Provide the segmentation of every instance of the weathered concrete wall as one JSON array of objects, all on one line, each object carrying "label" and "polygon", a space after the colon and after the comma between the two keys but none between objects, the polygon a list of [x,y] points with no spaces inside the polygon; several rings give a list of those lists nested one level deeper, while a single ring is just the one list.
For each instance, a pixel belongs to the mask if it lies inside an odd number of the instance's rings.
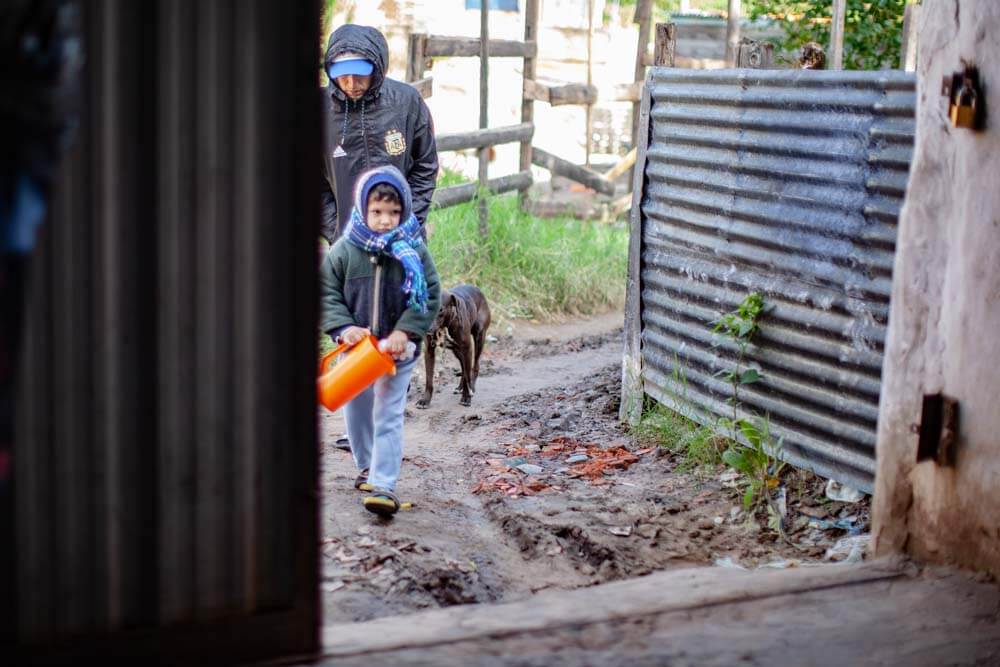
[{"label": "weathered concrete wall", "polygon": [[[878,430],[874,536],[877,553],[904,551],[926,561],[947,562],[1000,574],[1000,3],[995,0],[937,0],[923,3],[920,32],[917,144],[900,224]],[[922,395],[940,391],[959,400],[960,430],[955,468],[942,468],[931,462],[916,463],[917,436],[911,433],[909,425],[919,423]],[[978,65],[987,100],[986,130],[979,132],[952,128],[946,117],[946,99],[939,94],[943,76],[961,68],[961,58]]]}]

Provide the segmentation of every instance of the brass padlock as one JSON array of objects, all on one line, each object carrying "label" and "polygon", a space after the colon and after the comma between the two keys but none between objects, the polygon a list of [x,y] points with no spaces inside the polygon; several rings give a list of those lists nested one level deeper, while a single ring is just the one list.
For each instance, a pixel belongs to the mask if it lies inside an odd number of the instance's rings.
[{"label": "brass padlock", "polygon": [[969,78],[963,78],[961,86],[952,99],[949,109],[949,115],[953,126],[972,129],[976,127],[978,107],[978,95]]}]

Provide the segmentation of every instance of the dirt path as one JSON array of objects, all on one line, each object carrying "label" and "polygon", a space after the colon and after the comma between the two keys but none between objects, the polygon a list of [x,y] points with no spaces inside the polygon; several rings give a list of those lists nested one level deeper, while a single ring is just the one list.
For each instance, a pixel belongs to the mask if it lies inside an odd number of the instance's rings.
[{"label": "dirt path", "polygon": [[[462,409],[452,391],[457,363],[451,353],[439,353],[435,395],[429,410],[414,408],[423,385],[422,370],[414,376],[407,415],[404,467],[397,492],[415,507],[382,522],[361,508],[362,494],[351,487],[356,473],[348,453],[333,447],[344,426],[340,414],[321,413],[323,453],[321,477],[324,496],[322,582],[325,624],[364,620],[435,606],[521,599],[543,589],[575,588],[728,557],[749,566],[779,559],[818,559],[839,534],[804,528],[798,548],[781,542],[739,514],[737,492],[715,478],[675,472],[671,459],[633,443],[617,422],[621,351],[621,313],[556,326],[520,325],[486,347],[476,396],[471,407]],[[821,510],[833,516],[858,509],[834,505]]]}]

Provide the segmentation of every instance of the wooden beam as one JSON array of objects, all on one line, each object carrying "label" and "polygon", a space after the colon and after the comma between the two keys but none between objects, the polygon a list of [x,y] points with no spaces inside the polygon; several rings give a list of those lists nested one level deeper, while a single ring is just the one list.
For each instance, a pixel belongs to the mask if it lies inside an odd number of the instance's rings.
[{"label": "wooden beam", "polygon": [[[489,69],[490,54],[491,56],[489,33],[489,0],[481,0],[480,5],[480,37],[479,41],[480,73],[479,98],[480,103],[479,118],[479,128],[483,130],[488,129]],[[478,167],[478,183],[480,190],[488,188],[488,175],[489,147],[484,147],[479,148]],[[486,238],[488,234],[489,212],[487,199],[480,197],[478,203],[479,225],[479,233],[482,238]]]},{"label": "wooden beam", "polygon": [[675,67],[676,37],[676,24],[672,22],[668,23],[657,23],[655,27],[653,64],[656,66],[671,67]]},{"label": "wooden beam", "polygon": [[[526,0],[524,10],[525,14],[524,43],[536,43],[540,0]],[[532,159],[532,148],[531,139],[521,141],[519,156],[519,168],[522,172],[526,171],[530,174]],[[534,100],[522,92],[521,118],[522,124],[533,124]],[[536,59],[533,55],[524,57],[523,70],[523,82],[533,81],[536,75]],[[522,190],[519,205],[522,211],[527,208],[527,185]]]},{"label": "wooden beam", "polygon": [[[425,53],[427,58],[442,57],[478,57],[480,53],[480,38],[452,37],[436,35],[427,35]],[[533,41],[489,40],[489,52],[492,57],[535,57],[537,53],[537,44]]]},{"label": "wooden beam", "polygon": [[641,99],[642,86],[642,82],[634,82],[627,84],[617,84],[612,87],[604,87],[598,90],[598,100],[607,102],[610,101],[636,101]]},{"label": "wooden beam", "polygon": [[548,103],[550,99],[549,91],[550,87],[532,80],[525,78],[523,82],[523,93],[524,99],[535,101],[542,101]]},{"label": "wooden beam", "polygon": [[843,41],[846,11],[846,0],[832,0],[833,4],[832,13],[832,17],[830,53],[831,57],[830,62],[831,69],[835,70],[839,70],[843,69]]},{"label": "wooden beam", "polygon": [[522,124],[465,132],[440,134],[436,136],[436,144],[438,152],[453,151],[497,145],[514,142],[530,141],[533,135],[534,127],[533,123],[520,123]]},{"label": "wooden beam", "polygon": [[588,105],[596,103],[598,99],[598,90],[596,86],[585,84],[567,84],[560,86],[550,86],[529,80],[525,80],[523,91],[525,96],[532,100],[547,102],[553,106],[576,104],[577,105]]},{"label": "wooden beam", "polygon": [[428,98],[432,96],[433,90],[433,77],[426,77],[409,83],[418,90],[422,98]]},{"label": "wooden beam", "polygon": [[769,69],[773,67],[773,45],[769,43],[754,40],[747,38],[741,38],[737,52],[736,65],[738,68],[761,69]]},{"label": "wooden beam", "polygon": [[633,147],[622,159],[602,176],[610,182],[613,182],[630,169],[635,164],[637,155],[637,147]]},{"label": "wooden beam", "polygon": [[614,184],[607,180],[600,174],[594,171],[572,163],[549,153],[533,145],[532,150],[533,154],[532,159],[533,164],[546,169],[554,174],[568,178],[584,185],[596,191],[609,196],[614,194],[615,188]]},{"label": "wooden beam", "polygon": [[644,193],[645,175],[650,123],[651,94],[649,88],[644,88],[640,110],[640,129],[638,135],[638,143],[635,147],[637,164],[632,171],[632,195],[629,222],[630,231],[624,320],[621,395],[619,410],[619,420],[634,425],[641,419],[645,393],[643,375],[644,370],[641,343],[641,276],[642,234],[641,202]]},{"label": "wooden beam", "polygon": [[409,82],[417,81],[423,78],[423,74],[426,69],[426,49],[427,35],[423,34],[411,34],[408,43],[408,57],[406,79]]},{"label": "wooden beam", "polygon": [[598,92],[596,86],[585,84],[568,84],[560,86],[554,86],[549,88],[549,102],[551,106],[568,105],[572,104],[583,105],[590,105],[596,103],[598,96]]},{"label": "wooden beam", "polygon": [[[471,201],[476,198],[478,190],[478,183],[473,182],[437,189],[432,196],[432,203],[435,208],[444,208]],[[487,190],[494,195],[515,190],[526,190],[533,182],[532,175],[530,169],[510,175],[492,179],[487,182]]]}]

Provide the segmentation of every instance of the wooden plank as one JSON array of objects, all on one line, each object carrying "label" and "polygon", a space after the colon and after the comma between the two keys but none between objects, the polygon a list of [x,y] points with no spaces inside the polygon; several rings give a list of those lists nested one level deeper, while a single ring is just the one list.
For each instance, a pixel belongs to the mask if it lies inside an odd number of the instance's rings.
[{"label": "wooden plank", "polygon": [[530,141],[534,132],[534,126],[530,123],[522,123],[517,125],[483,129],[466,132],[440,134],[436,136],[436,145],[439,152],[462,150],[472,148],[480,148],[514,142]]},{"label": "wooden plank", "polygon": [[[443,57],[480,57],[480,39],[469,37],[454,37],[435,35],[426,35],[425,54],[426,58]],[[537,44],[533,41],[489,40],[489,52],[492,57],[535,57],[537,53]]]},{"label": "wooden plank", "polygon": [[433,91],[433,77],[426,77],[415,81],[411,81],[410,85],[417,89],[423,99],[431,98]]},{"label": "wooden plank", "polygon": [[523,95],[525,99],[533,101],[542,101],[548,103],[550,100],[550,87],[548,86],[526,78],[523,82]]},{"label": "wooden plank", "polygon": [[[894,581],[905,577],[898,566],[884,561],[851,565],[831,565],[827,567],[748,572],[739,570],[707,567],[668,571],[638,578],[569,591],[553,591],[536,595],[527,600],[512,603],[434,610],[402,617],[324,627],[323,632],[323,657],[342,657],[360,654],[432,646],[489,637],[511,636],[520,633],[545,633],[578,625],[639,618],[678,611],[703,609],[728,604],[751,602],[839,587],[852,587],[867,583]],[[388,624],[395,629],[390,634],[384,630]]]},{"label": "wooden plank", "polygon": [[[489,23],[489,2],[485,0],[480,3],[480,36],[479,45],[480,49],[479,126],[481,130],[488,129],[489,62],[490,56]],[[489,151],[488,147],[483,147],[479,149],[478,166],[478,182],[480,189],[486,188],[488,184],[488,173]],[[478,201],[479,227],[478,231],[481,237],[485,238],[488,234],[488,220],[489,216],[488,201],[481,196]]]},{"label": "wooden plank", "polygon": [[565,84],[567,85],[549,87],[549,102],[551,106],[570,105],[592,105],[598,100],[598,92],[596,86],[585,84]]},{"label": "wooden plank", "polygon": [[633,147],[621,160],[603,175],[606,180],[613,182],[631,168],[636,163],[637,147]]},{"label": "wooden plank", "polygon": [[676,39],[676,23],[670,23],[657,23],[655,27],[654,46],[654,52],[653,61],[655,66],[675,67]]},{"label": "wooden plank", "polygon": [[[526,0],[524,10],[525,14],[524,43],[534,43],[537,37],[537,30],[539,14],[539,0]],[[531,139],[521,140],[519,155],[519,170],[530,172],[532,153]],[[521,118],[522,124],[533,124],[534,101],[526,93],[522,92]],[[523,68],[523,82],[533,81],[536,74],[536,59],[533,55],[524,59]],[[526,190],[528,185],[522,189],[519,205],[523,211],[528,204]]]},{"label": "wooden plank", "polygon": [[[473,200],[476,196],[478,189],[478,183],[466,183],[438,189],[433,194],[432,203],[435,208],[445,208]],[[530,169],[511,175],[490,179],[487,184],[487,190],[493,194],[500,194],[514,190],[525,190],[532,184],[533,180]]]},{"label": "wooden plank", "polygon": [[831,69],[835,70],[839,70],[843,69],[843,41],[846,11],[846,0],[833,0],[833,5],[831,31],[830,55]]},{"label": "wooden plank", "polygon": [[414,82],[423,78],[424,71],[426,70],[426,60],[427,34],[411,34],[408,43],[408,58],[406,76],[407,82]]},{"label": "wooden plank", "polygon": [[602,175],[590,169],[572,163],[549,153],[533,145],[532,163],[546,169],[555,174],[562,176],[583,184],[598,192],[608,195],[613,195],[615,191],[614,184],[604,179]]},{"label": "wooden plank", "polygon": [[641,274],[642,232],[641,205],[645,182],[645,170],[650,128],[650,115],[651,99],[649,87],[645,85],[640,110],[641,129],[638,143],[635,148],[637,165],[632,174],[632,196],[625,312],[624,319],[624,342],[622,374],[622,394],[619,411],[619,419],[637,425],[641,416],[644,392],[643,383],[643,368],[641,352]]},{"label": "wooden plank", "polygon": [[[995,665],[1000,645],[1000,623],[996,623],[996,584],[978,581],[971,574],[929,568],[918,574],[915,567],[903,576],[809,587],[742,600],[713,600],[648,614],[525,631],[501,629],[479,638],[444,640],[426,646],[326,658],[309,664],[315,667],[368,667],[373,660],[402,667],[448,664],[483,664],[481,656],[490,656],[489,665],[712,665],[899,665],[927,667],[942,665]],[[600,608],[605,603],[596,594],[618,595],[603,585],[587,589],[595,597],[584,597],[577,591],[543,593],[546,599],[560,596],[571,617],[576,617],[578,607],[591,603]],[[454,626],[479,623],[478,613],[505,613],[500,606],[449,609]],[[847,564],[781,570],[773,579],[791,578],[792,574],[846,569]],[[649,578],[640,578],[661,594],[670,593]],[[713,589],[727,585],[729,579],[720,574],[719,581],[706,584]],[[423,624],[425,613],[407,618],[407,622]],[[747,579],[766,575],[760,570],[743,574]],[[352,633],[357,626],[344,625],[340,630]],[[469,619],[458,616],[464,610],[471,610]]]}]

